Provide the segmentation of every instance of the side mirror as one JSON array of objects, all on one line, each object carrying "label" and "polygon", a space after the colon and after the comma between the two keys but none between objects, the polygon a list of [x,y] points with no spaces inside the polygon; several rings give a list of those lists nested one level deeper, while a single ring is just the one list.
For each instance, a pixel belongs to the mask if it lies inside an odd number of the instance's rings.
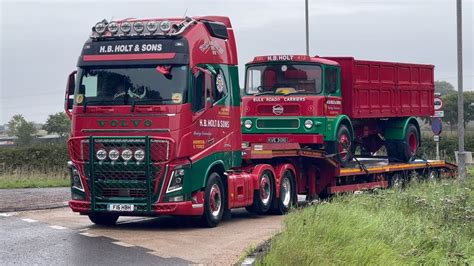
[{"label": "side mirror", "polygon": [[74,97],[75,83],[76,75],[77,71],[73,71],[70,75],[69,73],[68,80],[65,95],[65,102],[64,107],[65,111],[69,118],[73,117],[71,112],[73,107]]}]

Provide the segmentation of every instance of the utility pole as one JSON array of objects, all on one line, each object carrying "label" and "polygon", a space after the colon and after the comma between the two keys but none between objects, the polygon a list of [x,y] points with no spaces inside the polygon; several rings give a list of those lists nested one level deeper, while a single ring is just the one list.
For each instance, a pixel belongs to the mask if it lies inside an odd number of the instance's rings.
[{"label": "utility pole", "polygon": [[463,101],[464,103],[463,94],[463,72],[462,49],[462,0],[457,0],[456,4],[457,16],[457,58],[458,80],[458,135],[459,139],[458,146],[458,176],[461,180],[466,178],[465,152],[464,149],[464,114]]},{"label": "utility pole", "polygon": [[308,4],[308,0],[305,0],[305,14],[306,32],[306,55],[310,56],[309,55],[309,17]]}]

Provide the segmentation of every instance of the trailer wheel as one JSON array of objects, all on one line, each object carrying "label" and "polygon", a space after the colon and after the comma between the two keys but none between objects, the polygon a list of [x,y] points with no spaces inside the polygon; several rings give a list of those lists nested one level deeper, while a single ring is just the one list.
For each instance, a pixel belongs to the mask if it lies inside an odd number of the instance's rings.
[{"label": "trailer wheel", "polygon": [[119,217],[120,216],[116,214],[104,213],[95,213],[87,215],[89,218],[94,224],[106,226],[111,226],[115,225]]},{"label": "trailer wheel", "polygon": [[277,203],[273,206],[277,206],[271,212],[279,215],[286,214],[294,203],[295,195],[294,181],[292,172],[290,170],[286,170],[281,178],[280,183],[280,196],[278,199],[274,198]]},{"label": "trailer wheel", "polygon": [[416,126],[412,123],[410,123],[407,128],[405,135],[405,139],[401,141],[391,141],[391,143],[387,145],[387,152],[390,159],[394,159],[398,161],[405,162],[410,162],[413,158],[417,151],[420,145],[420,134]]},{"label": "trailer wheel", "polygon": [[336,141],[330,141],[326,142],[326,149],[328,154],[333,154],[338,162],[344,167],[348,165],[352,160],[354,156],[355,146],[352,139],[350,132],[347,126],[343,124],[341,124],[338,129],[336,137]]},{"label": "trailer wheel", "polygon": [[273,174],[268,170],[264,170],[259,179],[259,189],[254,191],[254,197],[253,204],[245,209],[250,212],[260,214],[264,214],[269,211],[272,204],[273,199],[274,195],[274,191]]},{"label": "trailer wheel", "polygon": [[389,186],[392,188],[400,189],[404,187],[405,185],[405,178],[403,173],[401,172],[395,172],[397,173],[393,173],[389,178]]},{"label": "trailer wheel", "polygon": [[201,218],[201,224],[206,227],[214,227],[218,225],[222,219],[223,214],[225,206],[224,205],[224,192],[220,174],[213,172],[209,176],[205,189],[204,202],[204,213]]},{"label": "trailer wheel", "polygon": [[428,182],[429,181],[435,181],[439,179],[440,175],[439,171],[436,169],[429,169],[427,177]]}]

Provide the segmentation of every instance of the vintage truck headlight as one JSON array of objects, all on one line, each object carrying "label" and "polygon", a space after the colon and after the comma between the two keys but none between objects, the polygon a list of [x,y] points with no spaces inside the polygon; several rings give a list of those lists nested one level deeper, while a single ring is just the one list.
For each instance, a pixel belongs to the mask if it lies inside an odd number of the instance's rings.
[{"label": "vintage truck headlight", "polygon": [[183,185],[185,169],[177,169],[172,172],[172,174],[171,179],[170,179],[166,193],[170,193],[176,191],[181,190]]},{"label": "vintage truck headlight", "polygon": [[252,121],[250,120],[245,120],[244,124],[245,128],[250,129],[252,126]]},{"label": "vintage truck headlight", "polygon": [[309,129],[313,127],[313,121],[308,119],[309,120],[306,120],[304,124],[305,126],[305,128]]}]

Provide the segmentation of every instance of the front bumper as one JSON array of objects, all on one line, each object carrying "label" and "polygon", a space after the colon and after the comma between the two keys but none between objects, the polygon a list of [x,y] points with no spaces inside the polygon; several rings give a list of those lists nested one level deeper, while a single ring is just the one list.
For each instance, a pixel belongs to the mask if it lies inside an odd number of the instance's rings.
[{"label": "front bumper", "polygon": [[[161,203],[152,204],[152,212],[109,212],[125,216],[149,216],[170,215],[174,215],[178,216],[182,215],[191,216],[201,216],[204,211],[204,203],[194,203],[191,201],[185,201],[183,202]],[[98,213],[99,212],[91,212],[91,203],[87,201],[75,200],[70,200],[69,205],[73,212],[78,212],[82,214]],[[107,211],[101,211],[100,213],[107,213]]]}]

